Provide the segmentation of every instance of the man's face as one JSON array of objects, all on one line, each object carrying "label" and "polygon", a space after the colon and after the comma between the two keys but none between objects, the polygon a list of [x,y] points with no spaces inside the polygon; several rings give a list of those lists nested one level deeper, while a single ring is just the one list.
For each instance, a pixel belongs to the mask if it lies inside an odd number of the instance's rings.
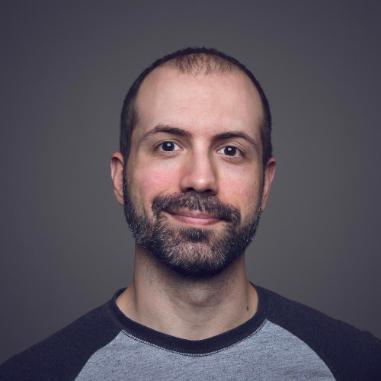
[{"label": "man's face", "polygon": [[184,74],[167,65],[153,71],[143,82],[136,99],[137,123],[131,136],[131,149],[127,165],[124,192],[125,215],[138,244],[174,271],[190,277],[210,277],[220,272],[244,252],[254,235],[260,212],[265,204],[273,174],[274,161],[263,168],[260,130],[263,114],[259,95],[249,79],[239,71],[203,74]]}]

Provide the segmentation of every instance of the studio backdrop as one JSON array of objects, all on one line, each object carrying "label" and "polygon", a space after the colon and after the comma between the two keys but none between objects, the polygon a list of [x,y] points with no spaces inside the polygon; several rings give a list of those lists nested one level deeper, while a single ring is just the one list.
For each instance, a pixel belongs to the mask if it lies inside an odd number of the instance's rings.
[{"label": "studio backdrop", "polygon": [[237,58],[255,73],[269,98],[273,116],[273,144],[278,166],[274,185],[256,237],[246,254],[250,280],[381,337],[380,223],[381,215],[380,143],[381,35],[381,3],[376,1],[182,1],[127,1],[1,1],[1,8],[1,176],[1,272],[0,277],[1,319],[0,362],[63,327],[79,316],[109,299],[114,291],[128,284],[131,277],[133,241],[125,222],[122,209],[114,199],[109,172],[110,154],[118,149],[119,121],[122,100],[129,86],[143,68],[162,55],[187,46],[213,47]]}]

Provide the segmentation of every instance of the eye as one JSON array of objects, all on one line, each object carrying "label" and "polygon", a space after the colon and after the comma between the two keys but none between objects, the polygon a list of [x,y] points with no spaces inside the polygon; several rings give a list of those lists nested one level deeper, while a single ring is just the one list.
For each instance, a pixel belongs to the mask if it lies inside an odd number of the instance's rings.
[{"label": "eye", "polygon": [[220,149],[218,152],[222,152],[224,155],[232,157],[242,157],[243,155],[241,150],[234,146],[232,146],[228,145]]},{"label": "eye", "polygon": [[172,141],[164,141],[160,143],[156,148],[160,151],[170,152],[178,150],[180,148],[177,144]]}]

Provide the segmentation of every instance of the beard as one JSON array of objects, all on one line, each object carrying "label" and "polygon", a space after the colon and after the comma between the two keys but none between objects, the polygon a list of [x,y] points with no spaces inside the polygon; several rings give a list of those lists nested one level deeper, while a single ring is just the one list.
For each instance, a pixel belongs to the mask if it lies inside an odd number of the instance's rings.
[{"label": "beard", "polygon": [[[128,192],[126,181],[124,181],[124,209],[126,220],[137,244],[145,249],[157,260],[171,270],[184,277],[196,280],[207,279],[219,274],[238,258],[243,255],[247,247],[253,239],[261,216],[261,209],[257,208],[248,219],[246,223],[241,225],[241,215],[239,210],[231,205],[219,201],[215,196],[192,190],[187,192],[170,194],[154,198],[152,204],[153,217],[152,221],[143,213],[139,213]],[[205,212],[209,214],[211,218],[216,218],[222,220],[222,229],[207,229],[199,227],[173,226],[164,212],[174,214],[184,208],[195,211]]]}]

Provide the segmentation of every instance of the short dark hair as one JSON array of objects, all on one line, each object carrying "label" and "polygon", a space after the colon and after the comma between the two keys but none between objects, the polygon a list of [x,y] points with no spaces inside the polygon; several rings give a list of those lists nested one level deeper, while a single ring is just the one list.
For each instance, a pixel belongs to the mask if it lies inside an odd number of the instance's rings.
[{"label": "short dark hair", "polygon": [[238,68],[247,75],[260,95],[264,115],[261,127],[261,138],[263,149],[262,162],[265,165],[272,155],[271,131],[272,127],[271,115],[269,103],[263,89],[254,75],[247,67],[234,58],[213,48],[199,47],[201,48],[187,48],[180,50],[174,52],[156,60],[142,72],[130,87],[124,100],[121,115],[120,145],[120,149],[125,161],[125,167],[129,156],[132,131],[137,122],[137,114],[135,106],[136,98],[140,87],[145,78],[156,68],[165,64],[170,64],[176,67],[179,71],[187,73],[202,72],[206,74],[217,71],[223,72]]}]

